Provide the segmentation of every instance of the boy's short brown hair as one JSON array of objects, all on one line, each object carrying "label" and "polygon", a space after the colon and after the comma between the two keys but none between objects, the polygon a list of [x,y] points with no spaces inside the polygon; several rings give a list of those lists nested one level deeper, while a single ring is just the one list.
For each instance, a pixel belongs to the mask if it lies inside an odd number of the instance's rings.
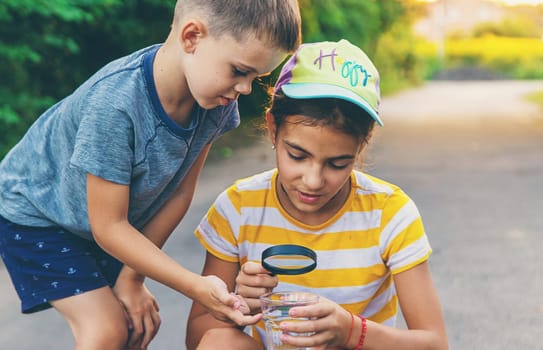
[{"label": "boy's short brown hair", "polygon": [[205,22],[211,35],[218,37],[227,33],[240,42],[255,36],[261,40],[265,40],[275,47],[292,53],[301,43],[301,17],[297,0],[177,0],[175,8],[174,21],[174,27],[184,17],[188,15],[196,15]]}]

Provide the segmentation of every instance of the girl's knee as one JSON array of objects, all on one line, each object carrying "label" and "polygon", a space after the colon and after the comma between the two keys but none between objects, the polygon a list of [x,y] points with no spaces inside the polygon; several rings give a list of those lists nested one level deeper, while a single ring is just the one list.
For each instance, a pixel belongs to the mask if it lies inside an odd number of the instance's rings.
[{"label": "girl's knee", "polygon": [[262,350],[261,348],[250,336],[236,328],[213,328],[206,331],[202,337],[197,347],[197,350],[217,349],[230,350],[238,349],[251,350]]},{"label": "girl's knee", "polygon": [[217,335],[216,333],[217,333],[216,329],[211,329],[204,333],[204,334],[200,340],[196,349],[199,350],[206,350],[217,349],[221,341],[220,330]]}]

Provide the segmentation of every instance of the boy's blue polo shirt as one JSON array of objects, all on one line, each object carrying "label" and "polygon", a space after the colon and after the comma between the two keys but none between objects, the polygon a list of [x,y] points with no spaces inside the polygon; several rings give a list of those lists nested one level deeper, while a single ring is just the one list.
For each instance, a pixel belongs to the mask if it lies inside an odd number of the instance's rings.
[{"label": "boy's blue polo shirt", "polygon": [[196,105],[193,112],[191,125],[185,129],[174,123],[167,115],[160,104],[154,83],[152,65],[155,54],[160,45],[154,45],[107,64],[71,94],[44,112],[36,121],[21,140],[6,156],[0,164],[0,215],[17,224],[37,227],[59,226],[86,239],[92,239],[87,213],[86,174],[90,173],[109,181],[130,186],[129,220],[134,227],[141,229],[163,205],[180,183],[203,148],[227,131],[239,126],[239,115],[236,102],[209,110],[205,110]]}]

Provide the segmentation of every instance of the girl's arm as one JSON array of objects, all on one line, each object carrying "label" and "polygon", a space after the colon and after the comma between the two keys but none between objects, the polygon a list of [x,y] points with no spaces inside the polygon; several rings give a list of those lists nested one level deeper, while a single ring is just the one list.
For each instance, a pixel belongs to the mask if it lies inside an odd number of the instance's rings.
[{"label": "girl's arm", "polygon": [[[367,333],[364,344],[363,350],[380,349],[424,349],[447,350],[448,346],[445,324],[437,292],[433,284],[428,262],[424,262],[408,270],[394,275],[394,281],[398,296],[400,305],[408,330],[399,329],[385,326],[371,321],[367,321]],[[356,320],[355,329],[349,348],[353,349],[360,336],[361,320]]]},{"label": "girl's arm", "polygon": [[190,202],[196,181],[204,162],[209,147],[200,156],[175,195],[165,205],[162,209],[146,228],[146,237],[134,228],[128,221],[129,187],[113,183],[89,174],[87,176],[88,211],[89,219],[95,240],[106,251],[139,273],[149,277],[178,291],[190,298],[198,301],[207,307],[214,316],[225,320],[230,319],[239,324],[246,324],[254,322],[254,317],[245,316],[238,310],[239,300],[228,293],[223,282],[214,276],[202,277],[180,266],[177,262],[162,251],[157,245],[162,245],[178,223],[188,207]]},{"label": "girl's arm", "polygon": [[394,282],[400,305],[408,330],[387,327],[373,322],[368,321],[368,329],[364,349],[427,349],[444,350],[448,349],[448,344],[444,321],[438,296],[433,281],[427,261],[394,276]]},{"label": "girl's arm", "polygon": [[[256,346],[256,342],[241,330],[231,323],[221,322],[211,316],[203,306],[197,302],[193,302],[187,323],[186,342],[187,350],[195,349],[200,343],[200,348],[209,349],[216,349],[224,346],[228,344],[230,348],[250,349]],[[235,280],[240,268],[238,263],[228,262],[220,259],[207,252],[202,274],[203,276],[210,275],[215,275],[223,280],[226,284],[229,291],[233,291],[235,286]],[[212,329],[205,337],[204,334]],[[258,314],[258,319],[255,319],[255,323],[260,317]],[[236,347],[231,346],[236,343]]]},{"label": "girl's arm", "polygon": [[[413,343],[412,348],[417,348],[448,349],[448,342],[445,323],[438,295],[433,283],[428,261],[424,262],[413,268],[404,272],[397,274],[394,279],[401,310],[408,327]],[[419,340],[421,346],[417,346]]]},{"label": "girl's arm", "polygon": [[[425,262],[406,271],[395,275],[394,280],[403,314],[408,326],[407,330],[387,326],[368,320],[362,350],[419,350],[423,349],[442,350],[448,349],[447,339],[444,322],[438,298],[431,279],[428,263]],[[317,305],[290,309],[290,316],[315,318],[315,321],[295,322],[282,322],[284,332],[302,332],[316,331],[315,335],[308,338],[291,336],[287,334],[282,335],[282,340],[298,347],[314,347],[318,349],[357,349],[362,333],[362,320],[357,317],[350,317],[349,313],[340,306],[322,297]]]}]

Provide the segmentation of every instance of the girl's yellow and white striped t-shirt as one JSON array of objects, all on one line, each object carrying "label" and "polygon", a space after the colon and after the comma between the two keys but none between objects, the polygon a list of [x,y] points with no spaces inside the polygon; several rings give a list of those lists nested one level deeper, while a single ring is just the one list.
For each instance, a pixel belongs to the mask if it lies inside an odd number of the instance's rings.
[{"label": "girl's yellow and white striped t-shirt", "polygon": [[[310,226],[296,220],[281,207],[276,194],[277,171],[275,169],[240,180],[220,194],[194,233],[208,252],[225,261],[244,263],[248,261],[260,262],[262,251],[270,246],[280,244],[299,244],[313,249],[317,255],[317,268],[309,273],[293,276],[279,275],[279,284],[273,291],[311,291],[336,302],[351,312],[360,314],[374,321],[394,326],[398,310],[398,304],[392,276],[427,260],[431,252],[419,212],[414,203],[399,187],[358,171],[353,171],[351,175],[351,189],[349,197],[341,209],[326,222],[317,226]],[[263,330],[259,324],[258,333],[263,334]]]}]

